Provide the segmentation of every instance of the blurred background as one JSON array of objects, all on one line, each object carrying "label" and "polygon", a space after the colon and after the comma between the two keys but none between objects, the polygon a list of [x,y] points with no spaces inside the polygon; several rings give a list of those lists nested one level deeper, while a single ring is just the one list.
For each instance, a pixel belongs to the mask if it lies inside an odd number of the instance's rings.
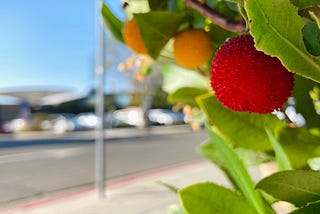
[{"label": "blurred background", "polygon": [[[31,1],[2,1],[0,7],[0,75],[0,207],[12,206],[23,202],[36,200],[44,197],[94,185],[94,130],[98,121],[95,111],[96,90],[97,84],[95,69],[97,47],[96,24],[96,3],[92,1],[75,1],[33,0]],[[136,55],[105,32],[105,46],[106,56],[104,60],[105,71],[104,100],[105,115],[103,119],[106,137],[106,179],[110,181],[147,171],[202,159],[195,148],[201,141],[206,139],[206,134],[202,131],[200,122],[189,126],[192,109],[170,104],[167,100],[167,94],[161,89],[162,79],[161,73],[155,69],[147,76],[142,75],[143,69],[151,63],[148,59]],[[124,19],[120,0],[106,2],[120,19]]]},{"label": "blurred background", "polygon": [[[85,1],[81,3],[74,1],[69,1],[62,4],[54,1],[43,2],[35,1],[32,5],[26,2],[12,3],[4,3],[1,7],[1,16],[0,20],[2,28],[0,39],[0,68],[2,75],[0,82],[0,116],[1,132],[11,132],[43,130],[57,132],[85,130],[94,128],[95,116],[89,113],[94,113],[96,80],[95,73],[95,60],[97,47],[95,28],[95,4],[91,1]],[[166,93],[161,90],[161,72],[155,72],[142,82],[138,72],[142,65],[147,60],[134,54],[124,46],[105,33],[105,49],[107,53],[105,59],[105,84],[104,88],[106,117],[104,122],[107,127],[142,126],[149,120],[151,124],[180,124],[185,122],[181,112],[171,112],[172,107],[166,100]],[[110,5],[122,19],[121,1],[111,1]],[[141,118],[147,108],[158,109],[149,113],[145,118]]]}]

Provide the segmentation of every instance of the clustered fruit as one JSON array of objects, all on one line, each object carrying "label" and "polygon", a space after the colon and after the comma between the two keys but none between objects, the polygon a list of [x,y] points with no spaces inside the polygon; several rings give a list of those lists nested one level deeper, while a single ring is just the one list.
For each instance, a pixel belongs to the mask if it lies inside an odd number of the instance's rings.
[{"label": "clustered fruit", "polygon": [[182,66],[188,68],[192,69],[196,68],[205,63],[208,62],[212,55],[213,47],[211,39],[208,33],[202,29],[189,29],[179,33],[175,36],[173,48],[174,52],[174,57],[177,63]]},{"label": "clustered fruit", "polygon": [[123,34],[123,38],[125,43],[134,51],[140,54],[147,54],[147,50],[144,44],[136,22],[135,19],[131,19],[124,25]]},{"label": "clustered fruit", "polygon": [[[294,74],[288,71],[281,63],[278,58],[267,55],[260,51],[256,50],[253,39],[250,35],[242,35],[230,39],[221,46],[216,53],[211,65],[211,86],[218,100],[226,107],[235,111],[245,111],[255,113],[265,114],[270,113],[282,107],[287,100],[293,88]],[[180,65],[187,68],[194,69],[204,64],[210,60],[213,50],[213,45],[210,37],[208,33],[202,29],[190,29],[177,33],[174,38],[173,50],[175,61]],[[142,39],[137,25],[135,20],[131,19],[125,24],[123,32],[123,37],[126,44],[134,51],[141,54],[147,54],[147,50]]]},{"label": "clustered fruit", "polygon": [[[188,68],[193,69],[209,61],[212,55],[213,47],[211,39],[208,33],[202,29],[189,29],[178,33],[174,37],[174,42],[173,46],[174,58],[177,63],[182,66]],[[127,22],[124,26],[123,33],[123,37],[126,44],[134,51],[140,54],[147,54],[147,50],[144,44],[136,22],[134,18]]]},{"label": "clustered fruit", "polygon": [[267,114],[282,107],[287,100],[293,88],[293,81],[294,83],[293,73],[289,72],[281,63],[278,58],[272,57],[263,53],[255,49],[253,38],[249,35],[243,35],[230,39],[219,48],[212,62],[211,69],[211,85],[217,99],[226,107],[235,111],[245,111],[254,113]]}]

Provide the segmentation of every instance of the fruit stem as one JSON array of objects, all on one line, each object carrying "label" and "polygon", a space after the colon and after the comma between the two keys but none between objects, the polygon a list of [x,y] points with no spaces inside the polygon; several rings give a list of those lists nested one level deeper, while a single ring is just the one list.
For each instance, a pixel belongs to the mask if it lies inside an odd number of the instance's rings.
[{"label": "fruit stem", "polygon": [[193,9],[197,11],[204,16],[208,18],[214,23],[223,28],[230,31],[235,32],[241,33],[246,32],[246,27],[244,22],[234,20],[219,13],[211,8],[206,4],[200,2],[196,0],[184,0],[184,3],[186,7]]}]

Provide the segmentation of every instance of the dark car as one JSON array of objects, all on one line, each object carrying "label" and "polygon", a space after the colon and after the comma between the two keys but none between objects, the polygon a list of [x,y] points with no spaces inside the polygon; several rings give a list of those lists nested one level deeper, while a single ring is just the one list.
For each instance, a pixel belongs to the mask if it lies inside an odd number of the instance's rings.
[{"label": "dark car", "polygon": [[4,124],[0,124],[0,133],[11,133],[12,132],[8,126]]}]

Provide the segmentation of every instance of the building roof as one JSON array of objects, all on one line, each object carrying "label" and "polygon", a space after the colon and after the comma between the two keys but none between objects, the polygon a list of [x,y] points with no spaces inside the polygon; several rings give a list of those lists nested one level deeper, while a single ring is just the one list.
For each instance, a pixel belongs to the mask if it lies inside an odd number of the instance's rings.
[{"label": "building roof", "polygon": [[34,106],[39,105],[56,105],[61,103],[64,102],[77,99],[84,96],[69,90],[64,89],[60,89],[28,88],[15,88],[13,89],[0,89],[0,95],[4,95],[20,99],[22,101],[27,101],[29,104]]}]

